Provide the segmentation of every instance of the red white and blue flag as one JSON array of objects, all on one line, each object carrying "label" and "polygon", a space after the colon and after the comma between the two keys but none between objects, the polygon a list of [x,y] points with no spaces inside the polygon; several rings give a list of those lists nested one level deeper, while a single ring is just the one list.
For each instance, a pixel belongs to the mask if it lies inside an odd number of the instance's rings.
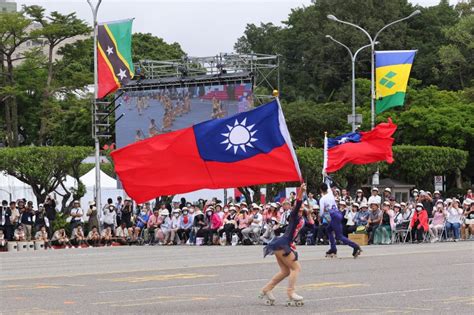
[{"label": "red white and blue flag", "polygon": [[220,188],[239,187],[260,184],[293,181],[302,181],[301,173],[279,101],[275,100],[250,111],[237,114],[228,118],[211,120],[186,128],[137,142],[115,151],[111,154],[115,165],[115,169],[128,195],[139,203],[161,196],[188,192],[206,188],[215,189]]},{"label": "red white and blue flag", "polygon": [[390,118],[387,123],[380,123],[373,130],[366,132],[352,132],[333,138],[329,138],[325,137],[324,154],[324,160],[323,173],[329,173],[334,172],[340,169],[348,163],[357,164],[367,164],[381,161],[385,161],[389,163],[393,163],[392,145],[394,140],[391,135],[397,130],[397,125],[393,123]]}]

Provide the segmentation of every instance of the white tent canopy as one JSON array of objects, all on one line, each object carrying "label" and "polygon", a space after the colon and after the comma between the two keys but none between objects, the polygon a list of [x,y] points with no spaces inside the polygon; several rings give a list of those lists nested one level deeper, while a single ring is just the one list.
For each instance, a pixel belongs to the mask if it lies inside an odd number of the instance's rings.
[{"label": "white tent canopy", "polygon": [[[100,184],[101,188],[117,188],[117,181],[113,178],[108,175],[101,170],[100,173]],[[95,167],[81,177],[80,178],[81,182],[87,187],[95,187],[96,176],[95,171],[96,173],[96,169]]]}]

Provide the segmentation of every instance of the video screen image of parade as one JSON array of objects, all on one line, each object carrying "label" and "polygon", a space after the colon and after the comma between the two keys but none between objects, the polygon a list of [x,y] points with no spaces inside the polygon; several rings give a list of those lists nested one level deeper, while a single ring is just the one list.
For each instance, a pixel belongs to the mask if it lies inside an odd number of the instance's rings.
[{"label": "video screen image of parade", "polygon": [[191,126],[197,123],[211,119],[220,118],[246,111],[253,108],[252,89],[252,84],[228,84],[224,85],[200,86],[177,88],[163,88],[151,90],[125,91],[116,102],[122,104],[115,112],[117,118],[123,113],[125,117],[116,124],[116,143],[119,148],[134,142],[161,134]]}]

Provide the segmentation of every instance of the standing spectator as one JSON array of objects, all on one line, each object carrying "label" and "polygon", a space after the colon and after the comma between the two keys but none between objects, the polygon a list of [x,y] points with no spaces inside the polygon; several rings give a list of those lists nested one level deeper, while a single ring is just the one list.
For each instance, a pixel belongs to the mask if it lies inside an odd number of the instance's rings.
[{"label": "standing spectator", "polygon": [[341,195],[340,200],[341,200],[345,201],[346,205],[350,205],[352,203],[352,199],[347,190],[348,189],[342,189],[341,191]]},{"label": "standing spectator", "polygon": [[0,230],[4,231],[4,236],[7,241],[12,240],[14,231],[14,227],[11,220],[12,216],[12,211],[10,207],[8,206],[8,202],[5,200],[2,201],[2,206],[0,209]]},{"label": "standing spectator", "polygon": [[379,193],[379,189],[377,187],[373,187],[372,190],[372,194],[369,198],[368,200],[368,204],[371,206],[373,204],[377,204],[380,208],[381,201],[381,197],[377,194]]},{"label": "standing spectator", "polygon": [[258,240],[259,240],[263,217],[259,212],[261,209],[256,203],[252,204],[252,212],[249,216],[248,222],[249,226],[243,230],[242,229],[243,240],[244,244],[245,242],[249,243],[258,244]]},{"label": "standing spectator", "polygon": [[22,207],[24,204],[23,200],[19,202],[20,206],[20,223],[23,225],[25,233],[25,237],[27,241],[31,241],[33,237],[33,229],[34,219],[33,221],[34,216],[34,212],[32,207],[29,203],[26,207]]},{"label": "standing spectator", "polygon": [[49,238],[52,238],[53,232],[54,220],[55,222],[57,212],[56,211],[56,203],[54,199],[48,195],[46,198],[44,205],[46,213],[46,216],[48,219],[50,227],[48,230],[48,234]]},{"label": "standing spectator", "polygon": [[95,227],[93,227],[89,232],[87,237],[87,241],[90,248],[92,246],[96,247],[100,245],[101,236],[100,235],[97,228]]},{"label": "standing spectator", "polygon": [[355,196],[354,202],[358,203],[359,205],[363,204],[367,204],[367,198],[365,197],[362,189],[357,189],[356,194],[356,198]]},{"label": "standing spectator", "polygon": [[21,223],[15,230],[14,233],[14,241],[26,241],[26,237],[24,227]]},{"label": "standing spectator", "polygon": [[111,246],[113,241],[113,239],[112,230],[110,226],[105,228],[104,228],[101,234],[101,239],[102,243],[106,246]]},{"label": "standing spectator", "polygon": [[452,201],[452,203],[447,210],[447,213],[446,232],[448,236],[450,231],[454,232],[453,233],[453,240],[456,241],[460,239],[460,229],[462,222],[462,216],[463,212],[461,208],[459,207],[461,202],[457,199],[455,197]]},{"label": "standing spectator", "polygon": [[372,204],[371,202],[370,207],[371,209],[369,213],[369,217],[367,227],[367,232],[369,235],[369,242],[368,240],[369,245],[374,243],[373,242],[376,231],[380,225],[381,224],[383,215],[381,210],[379,209],[379,205],[375,199],[372,199]]},{"label": "standing spectator", "polygon": [[56,231],[55,231],[51,240],[52,245],[59,246],[65,246],[66,248],[70,248],[73,246],[72,245],[69,240],[69,239],[66,234],[65,229],[60,229]]},{"label": "standing spectator", "polygon": [[418,243],[421,243],[423,240],[424,233],[429,230],[428,219],[428,214],[422,203],[416,203],[416,210],[412,218],[409,227],[410,232],[411,230],[411,235],[412,243],[416,242],[415,241],[415,236]]},{"label": "standing spectator", "polygon": [[47,230],[45,226],[44,225],[36,232],[35,236],[35,240],[44,242],[45,249],[49,249],[48,248],[52,249],[49,239]]},{"label": "standing spectator", "polygon": [[313,207],[313,206],[318,204],[317,200],[314,197],[314,193],[312,192],[308,192],[308,196],[307,201],[310,208],[311,210]]},{"label": "standing spectator", "polygon": [[187,207],[183,207],[182,211],[182,215],[179,218],[179,227],[177,232],[182,244],[184,244],[189,240],[192,227],[193,223],[193,216],[189,214],[189,211]]},{"label": "standing spectator", "polygon": [[427,192],[422,191],[421,193],[420,191],[420,196],[418,202],[421,202],[423,206],[423,207],[427,212],[429,218],[432,218],[433,214],[432,215],[433,209],[433,203],[432,205],[433,200],[432,199]]},{"label": "standing spectator", "polygon": [[442,200],[438,200],[436,204],[435,212],[433,214],[433,219],[430,225],[429,226],[431,238],[431,242],[435,242],[439,240],[440,231],[442,233],[444,229],[446,216],[447,213],[444,209],[444,204]]},{"label": "standing spectator", "polygon": [[39,204],[38,210],[37,211],[35,215],[35,232],[36,232],[40,231],[41,227],[45,226],[47,230],[53,227],[50,227],[49,221],[46,214],[45,209],[43,204]]},{"label": "standing spectator", "polygon": [[80,206],[80,202],[77,200],[76,199],[73,203],[73,208],[72,208],[70,213],[71,219],[70,226],[71,224],[71,230],[73,230],[77,227],[76,226],[83,223],[83,217],[84,213]]},{"label": "standing spectator", "polygon": [[81,245],[87,245],[86,237],[85,237],[82,224],[78,224],[76,228],[72,231],[71,239],[71,243],[79,248],[83,246]]},{"label": "standing spectator", "polygon": [[434,190],[433,197],[433,206],[435,207],[438,201],[440,200],[442,201],[441,195],[439,191],[437,189],[435,192]]},{"label": "standing spectator", "polygon": [[384,200],[382,201],[390,201],[390,199],[392,196],[392,192],[390,188],[388,187],[384,189],[383,198]]},{"label": "standing spectator", "polygon": [[122,211],[122,209],[124,205],[123,201],[121,196],[117,196],[117,200],[115,204],[116,214],[117,226],[121,225]]},{"label": "standing spectator", "polygon": [[131,198],[127,197],[121,210],[121,222],[125,222],[125,223],[128,229],[129,228],[132,226],[132,222],[133,206],[133,202]]},{"label": "standing spectator", "polygon": [[116,216],[116,209],[114,205],[112,204],[108,204],[108,205],[104,210],[102,220],[103,218],[103,223],[104,229],[110,228],[112,230],[110,231],[114,231],[117,223]]},{"label": "standing spectator", "polygon": [[13,229],[15,229],[19,222],[20,218],[20,213],[17,207],[16,208],[16,203],[15,201],[11,201],[9,205],[10,205],[11,214],[10,221],[13,227]]},{"label": "standing spectator", "polygon": [[472,189],[468,189],[463,199],[465,200],[467,199],[474,200],[474,195]]},{"label": "standing spectator", "polygon": [[89,208],[87,212],[88,220],[88,231],[91,231],[94,227],[98,228],[100,227],[98,217],[98,212],[96,207],[96,203],[94,201],[90,201],[89,204]]}]

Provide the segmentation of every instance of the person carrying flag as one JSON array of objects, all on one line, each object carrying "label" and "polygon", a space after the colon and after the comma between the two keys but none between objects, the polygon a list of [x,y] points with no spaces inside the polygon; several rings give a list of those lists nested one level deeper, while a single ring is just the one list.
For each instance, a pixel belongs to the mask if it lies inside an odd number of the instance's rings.
[{"label": "person carrying flag", "polygon": [[334,197],[332,191],[327,183],[322,183],[320,187],[320,192],[322,196],[320,200],[320,208],[326,213],[328,213],[328,218],[329,224],[327,228],[327,232],[330,243],[330,249],[326,253],[326,257],[336,257],[337,253],[336,240],[340,241],[344,244],[349,246],[353,248],[353,257],[356,258],[360,255],[362,251],[360,246],[350,240],[343,235],[342,230],[342,224],[343,214],[339,210],[336,205]]},{"label": "person carrying flag", "polygon": [[298,192],[295,206],[289,216],[288,226],[283,236],[274,238],[268,245],[264,247],[264,257],[268,255],[275,255],[280,271],[262,288],[259,298],[266,299],[266,305],[274,305],[275,299],[272,290],[283,280],[289,276],[289,282],[287,291],[288,297],[287,306],[303,306],[303,298],[295,293],[295,286],[298,275],[301,270],[301,267],[298,261],[298,254],[295,247],[294,240],[304,225],[304,221],[302,216],[304,209],[302,205],[302,198],[303,194],[306,190],[306,184],[303,183]]}]

